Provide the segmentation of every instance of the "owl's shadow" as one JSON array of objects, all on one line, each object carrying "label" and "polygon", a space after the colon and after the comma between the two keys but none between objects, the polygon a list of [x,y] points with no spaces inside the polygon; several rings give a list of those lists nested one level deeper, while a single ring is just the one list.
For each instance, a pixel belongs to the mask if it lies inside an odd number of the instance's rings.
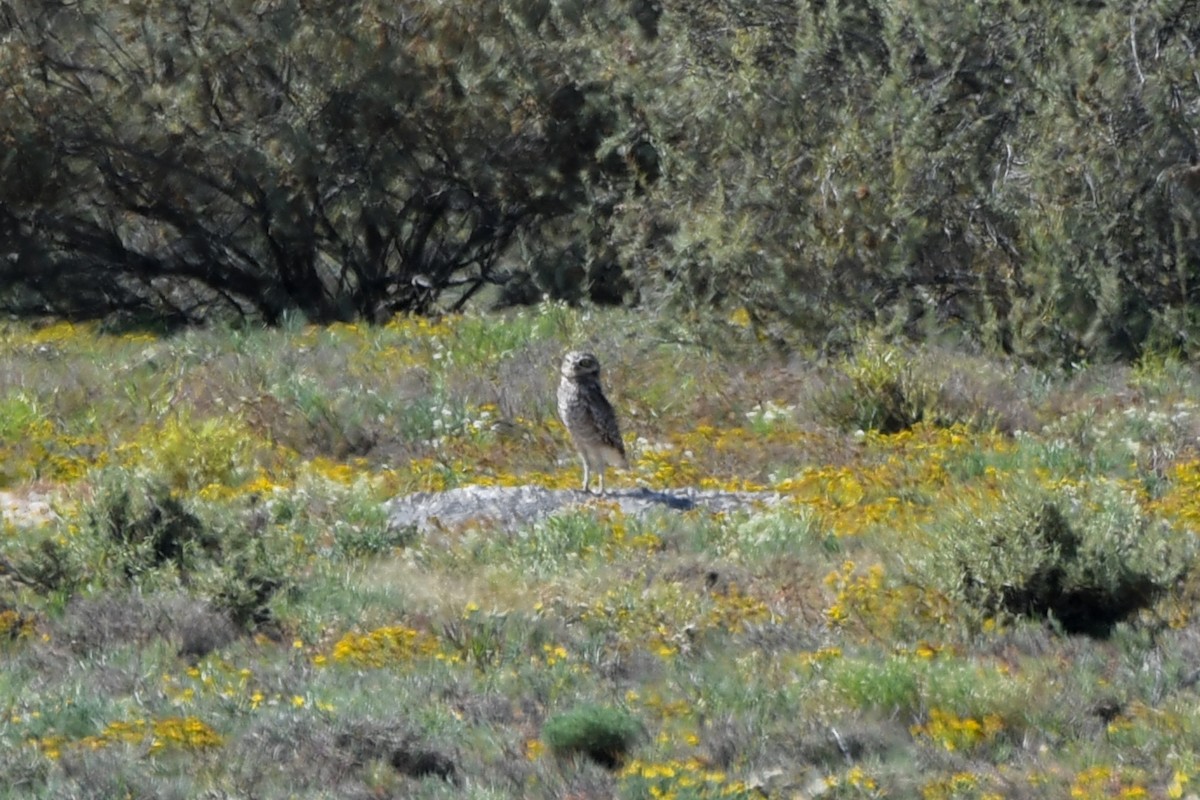
[{"label": "owl's shadow", "polygon": [[629,489],[610,489],[603,498],[619,501],[626,500],[649,506],[657,505],[674,511],[686,511],[694,509],[700,506],[695,496],[688,494],[687,490],[682,490],[678,492],[658,491],[643,487]]}]

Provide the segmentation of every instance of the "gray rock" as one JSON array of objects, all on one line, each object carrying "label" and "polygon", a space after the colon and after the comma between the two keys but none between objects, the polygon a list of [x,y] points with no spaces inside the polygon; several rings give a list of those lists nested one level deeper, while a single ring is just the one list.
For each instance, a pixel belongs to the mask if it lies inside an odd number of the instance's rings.
[{"label": "gray rock", "polygon": [[386,504],[392,528],[413,528],[422,533],[438,529],[457,529],[472,526],[492,526],[515,527],[532,523],[556,513],[588,505],[609,504],[618,506],[625,514],[636,515],[658,510],[683,512],[698,509],[714,514],[777,504],[782,496],[772,492],[734,492],[688,488],[657,491],[644,488],[609,491],[603,498],[578,490],[556,490],[535,486],[498,487],[472,485],[439,492],[423,492],[397,498]]}]

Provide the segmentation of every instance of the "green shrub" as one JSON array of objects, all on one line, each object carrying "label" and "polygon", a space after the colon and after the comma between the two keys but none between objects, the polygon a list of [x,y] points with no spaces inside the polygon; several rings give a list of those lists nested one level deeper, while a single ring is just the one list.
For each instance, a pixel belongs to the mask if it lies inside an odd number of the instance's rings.
[{"label": "green shrub", "polygon": [[[80,548],[92,548],[91,560],[104,564],[103,572],[97,574],[99,585],[154,585],[154,581],[177,581],[210,603],[241,629],[256,630],[273,621],[268,603],[282,590],[292,585],[297,560],[303,557],[292,544],[272,535],[272,528],[236,514],[216,517],[180,496],[156,479],[141,477],[120,469],[99,474],[96,491],[84,512],[83,532],[77,541]],[[46,555],[38,563],[52,563]],[[75,556],[75,560],[88,560],[86,556]]]},{"label": "green shrub", "polygon": [[384,554],[411,545],[416,539],[415,528],[386,525],[386,521],[379,524],[348,524],[338,525],[333,532],[339,555],[348,559]]},{"label": "green shrub", "polygon": [[198,419],[186,413],[169,418],[159,426],[154,426],[153,439],[141,447],[147,467],[162,477],[170,488],[198,490],[212,484],[234,486],[252,466],[256,436],[243,421],[229,417],[217,417]]},{"label": "green shrub", "polygon": [[8,441],[24,435],[29,427],[42,416],[36,401],[31,398],[23,391],[12,391],[0,398],[0,441]]},{"label": "green shrub", "polygon": [[126,581],[135,582],[145,573],[165,565],[174,566],[185,581],[198,564],[201,556],[214,554],[219,545],[218,537],[166,485],[153,479],[140,479],[121,470],[102,475],[84,516],[85,528],[104,553],[110,574],[120,574]]},{"label": "green shrub", "polygon": [[895,433],[910,428],[925,419],[935,397],[935,390],[932,385],[919,379],[914,373],[912,359],[900,349],[885,342],[876,335],[865,339],[853,354],[842,358],[836,368],[842,379],[831,385],[822,408],[825,415],[834,425],[846,430],[872,430],[884,433]]},{"label": "green shrub", "polygon": [[7,577],[40,593],[53,594],[61,592],[68,595],[85,581],[90,570],[86,557],[82,557],[77,548],[72,547],[70,542],[54,534],[44,538],[27,540],[11,554],[0,556],[0,577]]},{"label": "green shrub", "polygon": [[593,705],[584,705],[570,711],[559,714],[547,719],[542,728],[542,739],[556,754],[563,755],[581,754],[606,767],[613,768],[621,763],[639,736],[641,727],[637,719],[624,710],[609,706]]},{"label": "green shrub", "polygon": [[269,605],[276,594],[291,584],[287,572],[260,547],[249,546],[241,550],[223,562],[210,580],[207,590],[215,607],[227,614],[235,626],[244,630],[262,629],[275,621]]},{"label": "green shrub", "polygon": [[919,580],[961,600],[984,616],[1000,614],[1054,618],[1068,631],[1107,636],[1113,625],[1151,604],[1156,597],[1183,576],[1195,550],[1195,537],[1147,516],[1130,487],[1115,480],[1099,479],[1083,483],[1040,484],[1029,478],[1014,478],[982,509],[968,496],[945,511],[930,526],[926,555],[912,554]]}]

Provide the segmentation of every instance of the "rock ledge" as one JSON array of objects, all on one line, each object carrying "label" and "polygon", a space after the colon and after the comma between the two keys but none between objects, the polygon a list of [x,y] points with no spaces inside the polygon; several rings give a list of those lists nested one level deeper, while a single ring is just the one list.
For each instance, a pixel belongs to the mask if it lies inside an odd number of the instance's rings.
[{"label": "rock ledge", "polygon": [[735,492],[686,488],[656,491],[645,488],[610,490],[603,498],[578,490],[557,490],[534,486],[501,487],[472,485],[439,492],[425,492],[399,497],[386,504],[392,528],[413,528],[422,533],[440,529],[456,529],[470,526],[513,527],[532,523],[559,512],[587,506],[617,506],[623,513],[635,515],[657,510],[683,512],[697,509],[713,513],[776,505],[782,497],[774,492]]}]

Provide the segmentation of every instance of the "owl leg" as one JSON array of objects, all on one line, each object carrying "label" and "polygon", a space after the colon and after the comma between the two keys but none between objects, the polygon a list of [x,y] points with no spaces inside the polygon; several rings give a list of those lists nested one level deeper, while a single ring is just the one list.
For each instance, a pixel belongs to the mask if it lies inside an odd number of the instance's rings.
[{"label": "owl leg", "polygon": [[582,457],[581,459],[583,463],[583,484],[582,489],[585,493],[589,491],[590,475],[590,466],[586,457]]},{"label": "owl leg", "polygon": [[599,469],[599,495],[603,496],[605,494],[605,490],[604,481],[606,469],[604,465],[601,465]]}]

